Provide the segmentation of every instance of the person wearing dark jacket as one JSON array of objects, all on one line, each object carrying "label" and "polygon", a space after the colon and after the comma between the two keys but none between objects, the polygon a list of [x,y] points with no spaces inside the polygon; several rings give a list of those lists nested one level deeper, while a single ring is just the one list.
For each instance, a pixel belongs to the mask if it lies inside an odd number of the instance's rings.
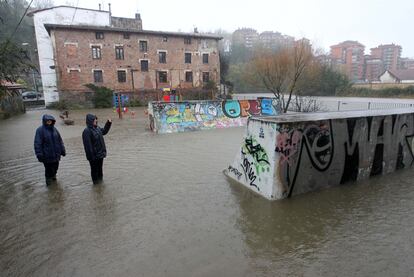
[{"label": "person wearing dark jacket", "polygon": [[106,148],[103,136],[108,133],[112,124],[111,119],[108,119],[103,129],[97,125],[97,117],[89,113],[86,117],[86,124],[87,126],[84,130],[82,135],[83,141],[86,157],[90,163],[92,180],[94,184],[101,182],[103,178],[103,160],[107,155]]},{"label": "person wearing dark jacket", "polygon": [[60,134],[54,126],[56,121],[54,117],[50,115],[44,114],[42,120],[43,124],[36,131],[34,142],[34,148],[37,159],[44,164],[45,169],[46,185],[51,185],[52,180],[56,180],[56,176],[59,165],[60,157],[66,155],[64,144]]}]

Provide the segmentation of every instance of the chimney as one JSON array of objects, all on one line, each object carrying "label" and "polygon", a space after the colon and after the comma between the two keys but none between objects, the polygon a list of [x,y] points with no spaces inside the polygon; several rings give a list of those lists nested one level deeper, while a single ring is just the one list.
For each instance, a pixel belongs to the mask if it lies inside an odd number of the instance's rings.
[{"label": "chimney", "polygon": [[141,18],[140,13],[135,13],[135,19],[140,20],[141,20]]},{"label": "chimney", "polygon": [[109,10],[110,16],[111,14],[111,3],[108,3]]},{"label": "chimney", "polygon": [[101,4],[99,2],[99,11],[101,11]]},{"label": "chimney", "polygon": [[198,28],[196,27],[194,27],[194,33],[198,33]]}]

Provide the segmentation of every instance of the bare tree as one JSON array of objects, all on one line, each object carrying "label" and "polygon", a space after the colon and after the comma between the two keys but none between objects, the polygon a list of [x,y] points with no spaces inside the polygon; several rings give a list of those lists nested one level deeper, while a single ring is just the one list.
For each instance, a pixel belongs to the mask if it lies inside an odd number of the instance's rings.
[{"label": "bare tree", "polygon": [[268,90],[272,92],[280,103],[283,113],[286,113],[292,100],[292,96],[299,90],[298,86],[305,73],[305,71],[312,61],[313,57],[311,46],[304,40],[301,40],[296,42],[294,46],[282,49],[276,52],[265,50],[258,51],[252,61],[252,70],[255,75],[255,79]]}]

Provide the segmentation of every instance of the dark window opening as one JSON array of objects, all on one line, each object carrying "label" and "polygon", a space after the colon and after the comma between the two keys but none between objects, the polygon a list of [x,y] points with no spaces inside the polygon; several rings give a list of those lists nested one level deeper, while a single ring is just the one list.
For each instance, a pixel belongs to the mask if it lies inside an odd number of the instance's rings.
[{"label": "dark window opening", "polygon": [[163,42],[167,42],[168,41],[168,37],[166,36],[163,37]]},{"label": "dark window opening", "polygon": [[104,33],[102,32],[97,32],[95,33],[96,39],[104,39]]},{"label": "dark window opening", "polygon": [[92,58],[95,59],[101,59],[101,47],[99,46],[92,46]]},{"label": "dark window opening", "polygon": [[159,82],[162,83],[167,83],[167,72],[165,71],[160,71],[159,74]]},{"label": "dark window opening", "polygon": [[209,82],[210,78],[209,77],[209,72],[203,72],[202,75],[203,82],[205,83]]},{"label": "dark window opening", "polygon": [[191,44],[191,37],[185,37],[184,40],[184,44]]},{"label": "dark window opening", "polygon": [[209,62],[209,54],[203,54],[202,60],[203,58],[203,64],[208,64]]},{"label": "dark window opening", "polygon": [[193,80],[193,73],[191,72],[185,72],[185,81],[188,82],[192,82]]},{"label": "dark window opening", "polygon": [[162,51],[160,51],[159,54],[159,63],[166,63],[166,52]]},{"label": "dark window opening", "polygon": [[115,51],[116,59],[119,60],[124,60],[124,48],[121,46],[117,46],[116,48],[115,46]]},{"label": "dark window opening", "polygon": [[126,82],[126,71],[122,70],[118,70],[120,71],[117,71],[118,78],[118,82]]},{"label": "dark window opening", "polygon": [[130,38],[130,34],[128,33],[124,33],[123,36],[124,39],[129,39]]},{"label": "dark window opening", "polygon": [[140,52],[147,52],[148,50],[148,45],[147,41],[139,41],[139,46]]},{"label": "dark window opening", "polygon": [[93,74],[94,78],[94,82],[97,83],[102,83],[103,81],[103,74],[102,70],[94,70]]},{"label": "dark window opening", "polygon": [[141,71],[146,72],[148,72],[148,60],[141,60]]},{"label": "dark window opening", "polygon": [[191,64],[191,53],[185,53],[185,63]]}]

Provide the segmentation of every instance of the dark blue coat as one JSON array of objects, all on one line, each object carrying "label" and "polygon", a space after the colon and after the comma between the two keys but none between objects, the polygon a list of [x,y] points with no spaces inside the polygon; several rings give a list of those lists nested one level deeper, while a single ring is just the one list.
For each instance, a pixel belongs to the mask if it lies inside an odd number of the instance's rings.
[{"label": "dark blue coat", "polygon": [[[60,135],[54,125],[56,121],[54,117],[46,114],[42,117],[43,125],[37,128],[34,141],[34,146],[35,152],[37,159],[41,162],[50,163],[59,161],[61,156],[65,156],[66,154],[64,144]],[[53,124],[48,126],[46,123],[47,120],[51,120]]]},{"label": "dark blue coat", "polygon": [[91,161],[94,160],[101,159],[105,158],[107,153],[103,135],[106,135],[109,131],[111,126],[111,122],[107,121],[104,128],[97,126],[93,126],[93,122],[97,117],[89,113],[86,117],[86,124],[87,126],[84,130],[82,135],[85,152],[87,159]]}]

